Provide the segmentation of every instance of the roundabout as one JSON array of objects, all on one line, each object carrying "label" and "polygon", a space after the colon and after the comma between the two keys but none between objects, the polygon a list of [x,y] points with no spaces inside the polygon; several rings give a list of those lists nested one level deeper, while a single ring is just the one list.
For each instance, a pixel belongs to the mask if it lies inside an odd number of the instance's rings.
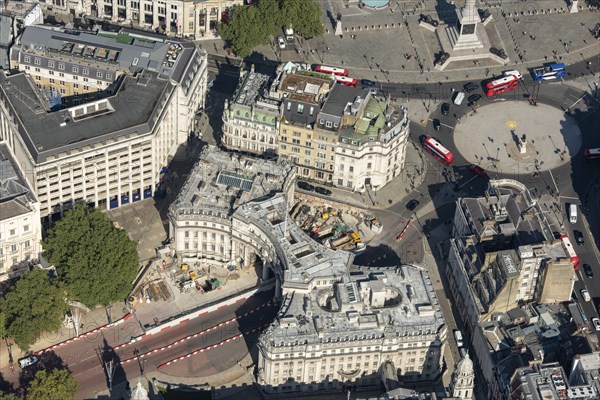
[{"label": "roundabout", "polygon": [[537,106],[530,106],[526,103],[513,101],[488,104],[465,116],[454,128],[454,142],[456,149],[468,162],[479,165],[487,170],[503,174],[523,174],[554,169],[570,162],[582,148],[582,134],[575,120],[560,109],[539,102]]}]

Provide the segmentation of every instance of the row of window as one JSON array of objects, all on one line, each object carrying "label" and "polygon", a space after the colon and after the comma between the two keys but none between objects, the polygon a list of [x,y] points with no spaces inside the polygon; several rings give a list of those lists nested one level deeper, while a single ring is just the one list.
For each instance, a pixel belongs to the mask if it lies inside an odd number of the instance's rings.
[{"label": "row of window", "polygon": [[[107,80],[112,80],[113,78],[112,73],[105,73],[102,71],[96,71],[96,77],[101,79],[104,78]],[[89,68],[82,67],[80,72],[84,75],[90,75],[90,71]],[[70,68],[72,73],[79,73],[80,66],[74,65]],[[65,71],[66,68],[65,63],[59,62],[58,65],[58,70]],[[31,56],[28,55],[24,55],[24,63],[31,63]],[[55,68],[55,61],[52,60],[48,60],[48,68]],[[34,61],[34,65],[41,65],[41,59],[35,56]],[[36,68],[36,72],[40,72],[40,68]],[[73,79],[77,79],[77,76],[73,76]],[[61,76],[65,76],[61,72]],[[53,71],[48,71],[52,74]]]},{"label": "row of window", "polygon": [[[32,246],[32,241],[30,240],[25,240],[24,242],[20,243],[14,243],[8,246],[6,246],[6,254],[8,255],[13,254],[18,252],[20,247],[24,249],[30,249]],[[0,249],[0,259],[2,258],[5,253],[4,254],[4,250],[1,246]]]},{"label": "row of window", "polygon": [[[17,228],[13,228],[9,229],[9,237],[13,237],[17,235],[17,233],[22,234],[22,233],[26,233],[30,231],[30,226],[29,224],[25,224],[22,228],[22,232],[19,232]],[[1,233],[0,236],[1,238]]]}]

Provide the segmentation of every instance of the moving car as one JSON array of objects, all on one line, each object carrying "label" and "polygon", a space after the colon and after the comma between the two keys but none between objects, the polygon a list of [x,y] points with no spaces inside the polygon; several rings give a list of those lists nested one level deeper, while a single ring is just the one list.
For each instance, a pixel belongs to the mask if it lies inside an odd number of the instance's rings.
[{"label": "moving car", "polygon": [[575,239],[578,245],[582,245],[584,244],[584,240],[582,232],[578,230],[575,230],[573,231]]},{"label": "moving car", "polygon": [[305,191],[311,191],[309,192],[315,191],[315,187],[312,185],[306,182],[302,181],[298,181],[297,184],[298,188],[299,188]]},{"label": "moving car", "polygon": [[436,131],[440,131],[441,127],[441,124],[439,119],[433,119],[433,126]]},{"label": "moving car", "polygon": [[583,269],[585,274],[588,278],[592,278],[593,276],[593,272],[591,266],[588,264],[583,264]]},{"label": "moving car", "polygon": [[463,341],[462,333],[458,330],[454,330],[454,334],[457,345],[458,348],[463,347],[464,344]]},{"label": "moving car", "polygon": [[286,45],[284,38],[280,37],[278,37],[278,45],[280,49],[285,49]]},{"label": "moving car", "polygon": [[330,196],[332,193],[332,191],[328,189],[321,187],[318,186],[314,188],[315,192],[321,194],[321,195]]},{"label": "moving car", "polygon": [[512,75],[517,77],[518,79],[522,79],[522,74],[517,70],[507,70],[509,71],[504,71],[503,74],[504,76],[508,76]]},{"label": "moving car", "polygon": [[463,86],[464,90],[468,93],[473,91],[477,89],[478,87],[479,86],[472,82],[468,82]]},{"label": "moving car", "polygon": [[465,93],[463,92],[458,92],[454,97],[453,101],[455,105],[456,105],[460,106],[462,103],[465,97]]},{"label": "moving car", "polygon": [[469,166],[469,170],[473,173],[480,176],[484,176],[486,175],[486,171],[478,165],[472,164]]},{"label": "moving car", "polygon": [[589,293],[586,289],[582,289],[581,292],[582,298],[583,296],[584,301],[589,302],[591,301],[591,297]]},{"label": "moving car", "polygon": [[361,82],[362,85],[365,86],[373,87],[376,86],[376,82],[375,82],[371,80],[366,79],[362,79]]},{"label": "moving car", "polygon": [[600,331],[600,319],[596,317],[595,317],[591,319],[594,327],[596,331]]},{"label": "moving car", "polygon": [[468,102],[472,104],[473,104],[481,100],[482,96],[478,94],[474,94],[468,97]]},{"label": "moving car", "polygon": [[575,204],[570,204],[569,207],[569,219],[571,224],[576,224],[577,222],[577,205]]},{"label": "moving car", "polygon": [[446,103],[443,103],[441,109],[442,114],[444,115],[448,115],[450,110],[450,104]]},{"label": "moving car", "polygon": [[412,199],[407,203],[406,208],[411,211],[415,210],[419,205],[420,204],[418,200],[414,199]]},{"label": "moving car", "polygon": [[27,368],[28,367],[38,362],[39,361],[37,357],[33,356],[28,356],[30,357],[27,357],[19,359],[19,365],[21,369]]}]

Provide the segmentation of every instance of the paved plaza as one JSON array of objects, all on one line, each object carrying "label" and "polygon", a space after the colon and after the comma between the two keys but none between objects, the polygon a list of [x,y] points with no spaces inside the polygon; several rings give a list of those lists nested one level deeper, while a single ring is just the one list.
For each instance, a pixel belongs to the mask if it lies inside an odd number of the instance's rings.
[{"label": "paved plaza", "polygon": [[[461,155],[474,164],[478,164],[485,169],[505,173],[523,174],[552,169],[567,163],[581,150],[582,136],[577,123],[562,110],[543,104],[533,107],[520,102],[501,102],[480,107],[477,111],[462,119],[455,127],[454,142]],[[524,134],[526,138],[526,152],[521,154],[518,144]]]}]

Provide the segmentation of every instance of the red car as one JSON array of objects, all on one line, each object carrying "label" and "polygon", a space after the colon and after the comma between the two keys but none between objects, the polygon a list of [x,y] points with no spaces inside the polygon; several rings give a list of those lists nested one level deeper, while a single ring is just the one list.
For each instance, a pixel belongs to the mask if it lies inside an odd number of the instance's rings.
[{"label": "red car", "polygon": [[484,176],[486,175],[486,171],[482,168],[481,167],[474,164],[472,164],[469,166],[469,170],[475,174],[480,176]]}]

